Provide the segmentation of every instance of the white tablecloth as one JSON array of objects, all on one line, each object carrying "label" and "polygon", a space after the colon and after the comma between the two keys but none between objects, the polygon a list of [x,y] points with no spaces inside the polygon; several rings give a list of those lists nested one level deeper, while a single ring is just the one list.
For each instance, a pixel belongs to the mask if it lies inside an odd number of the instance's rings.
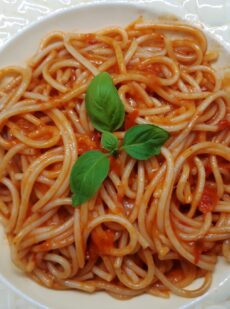
[{"label": "white tablecloth", "polygon": [[[90,0],[0,0],[0,47],[4,45],[13,35],[30,24],[30,23],[42,18],[57,10],[75,5],[80,2],[90,2]],[[189,13],[191,8],[191,13],[198,14],[204,22],[209,23],[209,17],[214,14],[209,14],[210,7],[206,5],[209,3],[216,8],[215,21],[211,19],[212,26],[216,26],[219,27],[220,34],[224,37],[230,35],[230,31],[221,28],[222,18],[223,14],[228,14],[230,17],[230,0],[168,0],[172,5],[181,2],[187,7]],[[0,309],[38,309],[17,295],[0,282]],[[209,309],[230,309],[230,301],[226,301],[221,303],[205,307]],[[198,305],[196,309],[204,309],[204,307]],[[194,12],[194,2],[196,2],[196,12]],[[202,11],[206,9],[206,14]]]}]

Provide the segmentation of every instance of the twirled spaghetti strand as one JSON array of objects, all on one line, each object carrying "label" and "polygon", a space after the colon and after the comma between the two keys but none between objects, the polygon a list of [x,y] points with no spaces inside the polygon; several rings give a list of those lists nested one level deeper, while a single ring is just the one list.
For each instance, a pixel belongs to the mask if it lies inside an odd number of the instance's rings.
[{"label": "twirled spaghetti strand", "polygon": [[[218,255],[222,255],[230,262],[230,226],[230,149],[230,106],[229,93],[211,64],[218,56],[208,51],[206,38],[201,31],[193,27],[177,23],[161,24],[145,21],[140,18],[126,28],[112,27],[88,34],[54,32],[44,38],[37,52],[25,68],[11,66],[0,70],[0,215],[8,237],[14,263],[40,284],[55,289],[75,289],[91,293],[103,289],[116,298],[125,299],[146,293],[168,298],[170,292],[183,297],[195,297],[201,295],[210,287],[212,275]],[[90,149],[100,149],[98,134],[88,119],[84,100],[86,90],[93,77],[103,71],[107,71],[112,77],[125,108],[126,116],[124,128],[113,133],[121,140],[126,130],[135,124],[152,123],[170,132],[171,137],[161,150],[161,154],[146,161],[137,161],[121,151],[117,159],[111,159],[110,172],[96,196],[76,209],[72,208],[69,181],[71,169],[78,156]],[[194,290],[185,288],[200,276],[204,278],[203,284]]]}]

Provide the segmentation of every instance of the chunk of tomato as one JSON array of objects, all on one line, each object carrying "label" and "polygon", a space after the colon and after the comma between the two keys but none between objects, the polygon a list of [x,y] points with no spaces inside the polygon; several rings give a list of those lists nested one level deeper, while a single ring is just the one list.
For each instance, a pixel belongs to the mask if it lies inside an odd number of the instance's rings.
[{"label": "chunk of tomato", "polygon": [[216,206],[218,201],[218,197],[216,188],[214,188],[208,185],[205,185],[201,198],[199,203],[198,208],[201,212],[205,214],[212,211],[215,207]]}]

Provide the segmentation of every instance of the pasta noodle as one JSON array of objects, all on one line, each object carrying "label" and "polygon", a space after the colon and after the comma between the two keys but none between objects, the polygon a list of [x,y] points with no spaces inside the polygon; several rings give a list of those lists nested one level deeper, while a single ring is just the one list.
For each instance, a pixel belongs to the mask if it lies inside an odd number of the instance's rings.
[{"label": "pasta noodle", "polygon": [[[125,28],[112,27],[88,34],[53,32],[43,39],[37,52],[29,61],[26,68],[12,66],[0,69],[0,216],[9,240],[13,262],[38,283],[52,289],[75,289],[90,293],[102,290],[119,299],[126,299],[145,293],[167,298],[170,292],[183,297],[196,297],[205,293],[210,286],[218,255],[222,255],[230,262],[230,161],[230,95],[219,74],[211,65],[219,56],[208,51],[206,37],[199,29],[180,23],[155,23],[140,18]],[[154,124],[170,132],[170,138],[161,149],[161,154],[144,161],[139,161],[128,156],[124,151],[120,152],[117,159],[111,158],[109,174],[96,196],[78,207],[72,207],[69,179],[73,163],[87,150],[100,149],[100,133],[95,130],[89,120],[85,104],[85,93],[92,78],[103,71],[108,72],[112,77],[125,108],[126,115],[124,128],[114,133],[121,141],[126,130],[136,124]],[[186,287],[198,278],[203,278],[203,283],[194,290]]]}]

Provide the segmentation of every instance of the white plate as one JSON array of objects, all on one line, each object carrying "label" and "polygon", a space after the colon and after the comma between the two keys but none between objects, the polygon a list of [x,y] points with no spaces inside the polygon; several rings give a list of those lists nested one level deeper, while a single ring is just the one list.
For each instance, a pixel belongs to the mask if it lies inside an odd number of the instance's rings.
[{"label": "white plate", "polygon": [[[200,22],[198,16],[193,14],[188,14],[184,6],[175,4],[175,1],[167,0],[169,1],[158,0],[160,1],[145,1],[137,4],[137,1],[121,1],[101,3],[96,2],[89,4],[83,4],[69,10],[65,10],[39,22],[22,32],[5,46],[0,52],[0,67],[12,64],[18,64],[23,65],[28,58],[35,52],[41,38],[48,32],[55,30],[74,31],[94,31],[105,26],[112,25],[125,25],[140,15],[147,17],[156,18],[162,15],[176,15],[187,19],[203,26],[209,37],[213,36],[222,44],[221,61],[217,64],[222,67],[226,63],[230,63],[230,58],[228,53],[230,50],[230,41],[224,40],[221,34],[221,29],[206,26]],[[180,298],[172,295],[169,301],[147,295],[140,296],[125,302],[115,300],[103,292],[90,295],[74,291],[55,291],[44,288],[32,281],[14,267],[10,260],[8,244],[2,228],[0,226],[0,277],[4,282],[18,293],[34,304],[38,304],[41,308],[66,309],[72,309],[78,307],[86,309],[94,308],[107,309],[126,309],[153,308],[165,309],[169,307],[172,309],[181,308],[201,308],[200,305],[205,303],[208,304],[225,300],[229,293],[227,288],[230,284],[230,267],[222,260],[218,262],[211,289],[202,297],[192,300]],[[209,10],[209,20],[216,19],[215,13],[211,16]],[[217,46],[218,44],[211,38],[209,44]],[[191,9],[195,9],[189,0],[183,2],[191,5]],[[224,1],[211,0],[214,2],[219,3]]]}]

